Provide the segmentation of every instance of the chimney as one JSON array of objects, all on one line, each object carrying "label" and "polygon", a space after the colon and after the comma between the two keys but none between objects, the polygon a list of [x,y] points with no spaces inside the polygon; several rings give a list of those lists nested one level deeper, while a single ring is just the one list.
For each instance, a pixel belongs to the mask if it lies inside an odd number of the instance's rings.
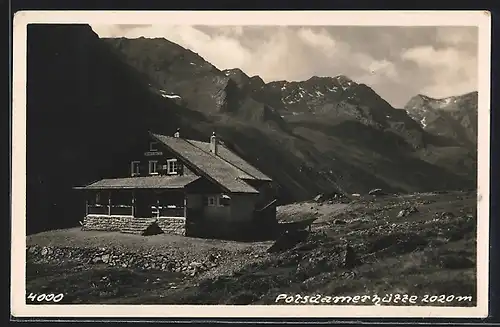
[{"label": "chimney", "polygon": [[180,136],[180,130],[178,127],[175,133],[174,132],[174,137],[177,138],[181,137]]},{"label": "chimney", "polygon": [[210,139],[210,152],[211,152],[215,155],[217,155],[218,141],[215,133],[214,131]]}]

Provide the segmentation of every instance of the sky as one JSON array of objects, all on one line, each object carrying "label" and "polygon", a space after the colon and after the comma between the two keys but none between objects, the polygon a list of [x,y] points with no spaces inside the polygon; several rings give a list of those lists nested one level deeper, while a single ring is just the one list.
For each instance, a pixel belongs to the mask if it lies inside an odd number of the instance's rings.
[{"label": "sky", "polygon": [[406,26],[401,27],[365,26],[227,26],[165,25],[92,25],[93,30],[101,37],[152,38],[165,38],[195,52],[220,69],[239,68],[250,76],[258,75],[266,82],[282,80],[293,81],[306,80],[313,76],[332,76],[344,75],[359,83],[365,83],[395,107],[403,107],[411,97],[420,93],[437,99],[476,91],[478,87],[478,27],[453,26],[431,27]]}]

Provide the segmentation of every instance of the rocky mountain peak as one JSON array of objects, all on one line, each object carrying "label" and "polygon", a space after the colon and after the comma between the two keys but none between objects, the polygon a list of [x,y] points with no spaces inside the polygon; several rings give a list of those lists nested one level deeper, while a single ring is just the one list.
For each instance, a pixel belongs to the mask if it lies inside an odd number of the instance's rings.
[{"label": "rocky mountain peak", "polygon": [[223,74],[228,77],[234,82],[239,86],[237,87],[243,88],[247,86],[250,81],[250,77],[240,69],[238,68],[235,68],[231,69],[226,69],[222,71]]},{"label": "rocky mountain peak", "polygon": [[456,96],[452,96],[440,98],[434,98],[423,94],[419,94],[411,98],[405,106],[406,111],[427,109],[428,110],[456,110],[467,109],[471,106],[461,107],[460,104],[471,102],[477,102],[479,92],[475,91],[464,94]]},{"label": "rocky mountain peak", "polygon": [[460,95],[441,98],[434,98],[420,94],[411,98],[404,108],[408,115],[420,124],[424,130],[436,135],[444,137],[458,142],[461,144],[467,144],[474,147],[477,141],[478,99],[478,92],[476,91]]},{"label": "rocky mountain peak", "polygon": [[344,75],[339,75],[334,78],[334,79],[338,81],[341,85],[345,84],[349,85],[354,83],[354,81],[348,77]]}]

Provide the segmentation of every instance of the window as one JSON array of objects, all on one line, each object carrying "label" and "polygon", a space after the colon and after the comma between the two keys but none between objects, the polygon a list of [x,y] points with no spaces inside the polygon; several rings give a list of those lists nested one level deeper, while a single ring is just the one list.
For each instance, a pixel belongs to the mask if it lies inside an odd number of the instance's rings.
[{"label": "window", "polygon": [[95,197],[95,202],[96,204],[100,204],[101,202],[101,194],[100,192],[96,192]]},{"label": "window", "polygon": [[157,161],[155,160],[151,160],[153,161],[149,161],[149,174],[152,175],[158,174],[157,167]]},{"label": "window", "polygon": [[171,159],[167,160],[167,174],[178,174],[178,168],[177,159]]},{"label": "window", "polygon": [[204,202],[206,206],[216,207],[229,206],[230,204],[230,197],[226,195],[221,195],[223,196],[217,195],[206,196]]},{"label": "window", "polygon": [[135,176],[140,175],[140,162],[138,161],[132,161],[131,164],[131,176]]},{"label": "window", "polygon": [[156,151],[158,150],[157,145],[158,142],[150,142],[150,145],[149,150],[152,151]]},{"label": "window", "polygon": [[217,197],[215,196],[210,196],[208,197],[207,198],[207,205],[210,206],[217,206]]}]

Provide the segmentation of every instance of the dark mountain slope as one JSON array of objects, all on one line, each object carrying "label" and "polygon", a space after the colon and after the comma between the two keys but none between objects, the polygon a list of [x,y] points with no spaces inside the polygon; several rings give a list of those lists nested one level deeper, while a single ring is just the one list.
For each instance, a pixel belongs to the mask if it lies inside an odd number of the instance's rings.
[{"label": "dark mountain slope", "polygon": [[172,101],[153,95],[137,74],[111,55],[107,45],[101,42],[87,25],[28,25],[28,40],[27,131],[27,229],[31,231],[77,223],[75,212],[82,212],[82,200],[70,191],[71,187],[97,179],[108,174],[113,170],[113,163],[134,144],[140,134],[148,130],[169,133],[180,125],[186,131],[198,135],[186,122],[203,122],[203,115],[183,109],[180,117],[180,108]]},{"label": "dark mountain slope", "polygon": [[121,58],[125,62],[148,78],[151,88],[159,90],[167,95],[178,96],[186,107],[210,115],[214,115],[223,113],[235,115],[248,121],[259,122],[268,122],[276,126],[284,126],[282,119],[272,108],[249,97],[239,86],[249,82],[249,78],[242,72],[230,76],[206,61],[197,54],[165,39],[150,39],[142,38],[134,39],[117,38],[102,40],[112,46]]}]

